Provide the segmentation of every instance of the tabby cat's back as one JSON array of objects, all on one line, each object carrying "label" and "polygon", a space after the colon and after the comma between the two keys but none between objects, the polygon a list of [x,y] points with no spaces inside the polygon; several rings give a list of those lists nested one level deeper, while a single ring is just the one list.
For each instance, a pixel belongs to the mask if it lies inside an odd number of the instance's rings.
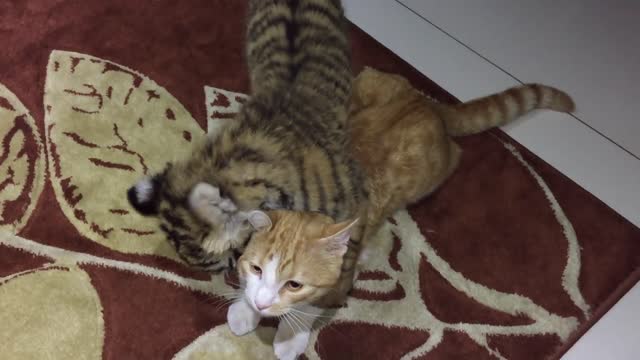
[{"label": "tabby cat's back", "polygon": [[320,212],[339,220],[350,218],[359,212],[367,199],[366,180],[360,165],[347,150],[349,139],[345,130],[351,89],[350,45],[345,32],[345,20],[340,0],[250,0],[246,33],[248,66],[251,82],[251,95],[234,120],[220,130],[219,134],[196,147],[189,158],[169,164],[163,171],[141,181],[129,191],[129,198],[132,205],[141,212],[160,217],[162,229],[184,259],[194,265],[216,271],[229,265],[225,259],[216,260],[213,252],[241,247],[247,241],[252,229],[246,219],[248,211],[283,209]]}]

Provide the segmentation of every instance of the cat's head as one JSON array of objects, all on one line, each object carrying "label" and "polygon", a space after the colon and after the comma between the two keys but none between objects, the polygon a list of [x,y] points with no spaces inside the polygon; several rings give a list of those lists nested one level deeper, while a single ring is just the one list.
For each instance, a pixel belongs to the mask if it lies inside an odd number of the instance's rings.
[{"label": "cat's head", "polygon": [[318,213],[285,211],[280,210],[267,213],[260,211],[252,211],[249,215],[249,220],[256,230],[250,242],[238,262],[238,271],[243,287],[244,296],[247,302],[263,316],[280,316],[299,306],[312,305],[333,290],[340,276],[343,257],[347,250],[351,231],[357,220],[339,223],[335,223],[330,217]]},{"label": "cat's head", "polygon": [[222,195],[219,188],[205,182],[194,182],[194,176],[169,164],[164,171],[151,177],[144,177],[128,190],[128,201],[141,215],[157,217],[160,221],[160,228],[166,235],[184,261],[193,266],[208,271],[219,271],[232,266],[228,255],[231,250],[241,248],[254,230],[248,221],[248,213],[239,211],[232,200]]}]

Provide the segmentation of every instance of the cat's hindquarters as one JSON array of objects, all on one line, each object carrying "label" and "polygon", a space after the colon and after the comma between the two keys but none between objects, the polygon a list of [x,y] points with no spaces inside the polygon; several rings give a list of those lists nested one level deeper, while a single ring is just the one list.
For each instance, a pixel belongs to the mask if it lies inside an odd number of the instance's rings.
[{"label": "cat's hindquarters", "polygon": [[511,88],[499,93],[455,105],[435,104],[435,109],[443,120],[448,134],[452,136],[464,136],[482,132],[494,127],[502,126],[535,109],[548,109],[561,112],[572,112],[576,109],[572,99],[567,93],[553,87],[539,84],[526,84],[521,86]]},{"label": "cat's hindquarters", "polygon": [[351,94],[351,83],[352,79],[351,68],[350,45],[346,30],[346,21],[341,1],[331,0],[295,0],[293,8],[293,27],[290,33],[293,47],[293,63],[296,71],[294,88],[297,95],[312,96],[315,102],[320,101],[326,108],[347,107]]}]

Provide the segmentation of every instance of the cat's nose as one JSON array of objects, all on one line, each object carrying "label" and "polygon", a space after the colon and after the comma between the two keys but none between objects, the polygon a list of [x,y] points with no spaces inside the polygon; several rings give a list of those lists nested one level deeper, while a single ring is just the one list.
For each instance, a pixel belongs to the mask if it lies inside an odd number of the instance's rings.
[{"label": "cat's nose", "polygon": [[256,307],[259,311],[263,311],[273,305],[276,300],[277,292],[270,288],[266,286],[262,286],[257,292],[254,301]]},{"label": "cat's nose", "polygon": [[273,304],[266,302],[260,302],[256,300],[255,303],[257,309],[261,311],[266,309],[270,307]]}]

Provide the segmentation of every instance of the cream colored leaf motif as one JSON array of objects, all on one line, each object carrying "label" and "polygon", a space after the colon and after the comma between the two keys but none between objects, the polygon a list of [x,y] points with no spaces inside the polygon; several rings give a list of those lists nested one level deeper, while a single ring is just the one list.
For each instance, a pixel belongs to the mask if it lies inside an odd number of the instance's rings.
[{"label": "cream colored leaf motif", "polygon": [[[462,331],[496,357],[502,359],[502,355],[488,346],[487,337],[492,335],[529,336],[543,334],[554,334],[564,340],[577,326],[577,320],[572,317],[563,317],[550,313],[523,296],[495,291],[467,279],[448,265],[428,243],[407,211],[402,209],[393,216],[394,223],[387,222],[376,236],[372,239],[368,258],[364,271],[384,272],[403,286],[404,295],[401,299],[389,301],[370,301],[351,297],[346,308],[339,309],[330,322],[313,331],[306,354],[309,359],[320,359],[315,349],[319,332],[332,323],[339,322],[362,322],[390,327],[407,328],[430,333],[427,341],[406,355],[405,359],[417,358],[427,353],[440,344],[446,330]],[[419,268],[418,260],[423,255],[436,271],[455,288],[478,302],[496,310],[511,314],[519,312],[535,321],[527,325],[506,326],[472,323],[446,323],[436,318],[424,304],[420,290],[420,280],[417,275]],[[62,249],[39,243],[13,235],[0,233],[0,244],[52,259],[57,263],[72,264],[91,264],[115,269],[168,282],[190,290],[220,296],[233,293],[234,289],[227,283],[222,275],[214,276],[208,281],[185,278],[171,272],[135,263],[120,261]],[[253,355],[247,353],[240,344],[245,344],[243,338],[229,336],[227,325],[223,325],[203,335],[175,356],[180,359],[195,359],[208,354],[207,345],[226,339],[224,346],[229,350],[229,355],[241,359],[254,359]],[[358,281],[356,287],[385,293],[391,290],[393,282],[382,281],[378,287],[366,281]],[[391,266],[388,260],[392,247],[394,234],[402,241],[402,247],[396,252],[399,266]],[[567,266],[576,266],[576,260],[569,257]],[[268,336],[260,336],[264,343],[269,344]],[[559,208],[558,216],[560,220],[563,211]]]},{"label": "cream colored leaf motif", "polygon": [[[360,281],[355,284],[356,288],[382,293],[389,293],[396,282],[402,286],[405,296],[398,300],[386,301],[371,301],[350,297],[347,307],[339,310],[332,321],[361,321],[374,324],[402,327],[428,332],[430,336],[426,342],[402,358],[409,359],[418,358],[436,347],[442,340],[446,330],[462,331],[495,358],[504,359],[503,355],[488,345],[487,337],[493,335],[527,336],[552,334],[565,341],[578,326],[578,319],[574,317],[565,317],[548,311],[525,296],[501,292],[470,280],[450,266],[446,260],[440,257],[421,232],[417,225],[405,209],[394,214],[393,223],[387,222],[371,242],[368,259],[362,270],[388,274],[391,279],[373,283]],[[525,315],[534,322],[526,325],[500,325],[469,323],[448,323],[440,320],[431,313],[423,301],[418,276],[420,255],[424,256],[433,268],[453,287],[478,303],[495,310],[511,315]],[[505,143],[505,148],[510,151],[536,181],[549,202],[550,209],[563,229],[568,249],[568,256],[564,273],[557,281],[561,282],[565,291],[576,307],[581,309],[587,319],[590,315],[590,309],[582,297],[578,284],[578,275],[580,271],[580,258],[579,245],[572,226],[546,183],[524,159],[513,146]],[[389,264],[388,255],[392,250],[394,234],[401,239],[402,246],[396,255],[401,269],[395,269]],[[307,349],[308,359],[320,359],[313,346]],[[323,326],[312,334],[314,343]]]},{"label": "cream colored leaf motif", "polygon": [[87,55],[56,50],[50,54],[45,87],[45,122],[53,187],[64,213],[80,232],[90,239],[115,250],[130,253],[155,254],[177,259],[177,255],[158,228],[157,220],[140,216],[129,205],[126,196],[127,189],[143,176],[161,170],[168,161],[186,156],[194,139],[202,136],[204,132],[183,106],[163,88],[140,73],[109,61]]},{"label": "cream colored leaf motif", "polygon": [[[406,295],[400,299],[388,301],[373,301],[351,297],[348,301],[348,306],[339,310],[331,321],[355,321],[394,327],[400,327],[428,332],[430,336],[426,342],[406,355],[402,359],[413,359],[424,355],[437,346],[443,338],[445,330],[462,331],[497,358],[503,359],[502,355],[487,345],[487,336],[502,334],[516,336],[528,336],[542,334],[554,334],[564,340],[578,327],[577,319],[573,317],[563,317],[549,312],[526,297],[520,295],[505,293],[491,289],[467,279],[438,255],[421,233],[417,225],[405,209],[396,213],[393,218],[395,223],[387,222],[371,242],[371,253],[363,270],[369,271],[384,272],[401,285]],[[471,323],[447,323],[440,320],[431,313],[422,299],[418,274],[420,255],[424,255],[427,260],[440,275],[455,288],[479,303],[495,310],[513,315],[522,314],[533,320],[533,324],[523,325],[498,325]],[[401,270],[394,269],[388,262],[388,256],[394,234],[402,240],[402,246],[397,255]],[[385,293],[390,291],[392,282],[382,281],[378,285],[365,282],[356,282],[356,288]],[[306,354],[309,359],[320,359],[313,346],[309,346]],[[320,327],[312,333],[312,341],[315,342],[320,331],[328,324]]]},{"label": "cream colored leaf motif", "polygon": [[207,118],[208,122],[207,131],[208,136],[216,136],[222,127],[230,121],[232,122],[234,117],[240,109],[242,105],[246,100],[248,96],[244,94],[211,87],[205,86],[205,95],[207,111]]},{"label": "cream colored leaf motif", "polygon": [[44,185],[44,162],[43,149],[36,124],[29,112],[13,93],[0,83],[0,229],[16,233],[23,228],[35,207]]},{"label": "cream colored leaf motif", "polygon": [[551,209],[559,224],[563,230],[563,234],[568,242],[567,254],[568,258],[562,277],[562,286],[573,302],[583,313],[584,317],[589,319],[591,310],[580,292],[579,283],[579,277],[581,265],[580,248],[575,230],[549,187],[531,165],[527,163],[517,149],[511,144],[503,142],[503,146],[512,153],[512,154],[529,173],[538,184],[543,191],[550,205]]},{"label": "cream colored leaf motif", "polygon": [[175,355],[172,360],[199,360],[218,359],[241,360],[275,360],[272,344],[275,333],[275,328],[265,327],[259,327],[253,332],[241,337],[234,335],[226,324],[218,326],[202,335]]},{"label": "cream colored leaf motif", "polygon": [[181,276],[169,271],[132,262],[117,260],[69,250],[53,246],[42,244],[13,234],[0,231],[0,244],[17,249],[39,256],[50,258],[55,264],[78,265],[88,264],[130,273],[139,276],[145,276],[160,281],[164,281],[179,287],[185,288],[191,291],[212,295],[217,295],[223,293],[229,293],[234,289],[226,284],[223,276],[213,276],[211,281],[205,280],[199,280]]},{"label": "cream colored leaf motif", "polygon": [[104,326],[100,301],[97,293],[91,284],[89,276],[82,270],[74,266],[48,266],[0,279],[0,338],[3,359],[101,359],[104,340]]}]

